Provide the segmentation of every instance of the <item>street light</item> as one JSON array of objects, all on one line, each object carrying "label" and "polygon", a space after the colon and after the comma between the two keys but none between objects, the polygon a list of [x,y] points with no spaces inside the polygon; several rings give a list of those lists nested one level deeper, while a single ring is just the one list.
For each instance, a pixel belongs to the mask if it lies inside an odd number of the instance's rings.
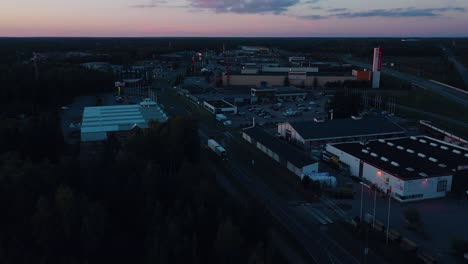
[{"label": "street light", "polygon": [[388,212],[387,227],[386,238],[386,242],[388,245],[389,231],[390,215],[390,211],[391,199],[391,195],[392,191],[390,186],[390,188],[388,205]]}]

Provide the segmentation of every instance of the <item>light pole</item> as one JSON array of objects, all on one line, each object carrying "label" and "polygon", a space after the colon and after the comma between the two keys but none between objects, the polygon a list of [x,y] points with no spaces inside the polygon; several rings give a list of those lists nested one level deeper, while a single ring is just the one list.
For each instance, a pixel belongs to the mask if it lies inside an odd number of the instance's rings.
[{"label": "light pole", "polygon": [[373,220],[372,227],[375,228],[375,224],[376,212],[376,188],[377,188],[374,184],[374,201],[373,216]]},{"label": "light pole", "polygon": [[363,207],[363,200],[364,186],[362,182],[361,183],[361,196],[360,211],[360,218],[361,224],[363,220],[362,221]]},{"label": "light pole", "polygon": [[390,215],[390,211],[391,199],[391,191],[389,194],[388,208],[388,212],[387,227],[386,238],[386,242],[388,245],[389,231]]}]

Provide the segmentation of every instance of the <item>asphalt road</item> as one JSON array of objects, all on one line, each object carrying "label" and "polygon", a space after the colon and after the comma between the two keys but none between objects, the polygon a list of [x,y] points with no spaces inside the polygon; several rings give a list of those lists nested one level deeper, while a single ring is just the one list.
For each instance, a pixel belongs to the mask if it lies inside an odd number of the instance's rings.
[{"label": "asphalt road", "polygon": [[466,87],[468,88],[468,69],[462,64],[457,60],[450,49],[445,49],[444,47],[444,51],[448,57],[448,58],[455,66],[457,70],[461,76],[464,82]]},{"label": "asphalt road", "polygon": [[[429,80],[408,74],[386,68],[382,68],[382,72],[412,83],[422,88],[430,90],[453,101],[468,107],[468,92],[450,88],[441,84],[436,83]],[[348,63],[364,68],[371,69],[372,65],[370,64],[352,60],[345,58],[344,60]]]}]

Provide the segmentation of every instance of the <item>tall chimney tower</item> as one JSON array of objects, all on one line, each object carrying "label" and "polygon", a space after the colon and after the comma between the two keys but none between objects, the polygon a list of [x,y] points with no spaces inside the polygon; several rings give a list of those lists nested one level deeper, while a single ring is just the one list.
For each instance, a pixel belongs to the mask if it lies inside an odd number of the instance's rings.
[{"label": "tall chimney tower", "polygon": [[380,86],[381,69],[382,65],[382,50],[379,46],[378,48],[374,48],[373,67],[372,84],[372,88],[378,89]]}]

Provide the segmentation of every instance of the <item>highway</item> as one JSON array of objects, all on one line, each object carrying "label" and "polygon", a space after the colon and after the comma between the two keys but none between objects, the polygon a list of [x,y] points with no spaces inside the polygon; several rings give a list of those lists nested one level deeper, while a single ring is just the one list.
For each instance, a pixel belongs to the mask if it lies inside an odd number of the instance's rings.
[{"label": "highway", "polygon": [[453,54],[452,50],[442,47],[443,51],[444,51],[448,58],[454,65],[461,76],[464,82],[466,87],[468,88],[468,71],[466,67],[457,60]]},{"label": "highway", "polygon": [[[454,89],[449,87],[426,79],[412,75],[404,73],[383,67],[382,72],[396,77],[402,80],[410,82],[419,87],[430,90],[453,101],[468,107],[468,92],[458,89]],[[370,64],[344,58],[344,61],[350,64],[363,68],[372,69],[372,65]]]}]

